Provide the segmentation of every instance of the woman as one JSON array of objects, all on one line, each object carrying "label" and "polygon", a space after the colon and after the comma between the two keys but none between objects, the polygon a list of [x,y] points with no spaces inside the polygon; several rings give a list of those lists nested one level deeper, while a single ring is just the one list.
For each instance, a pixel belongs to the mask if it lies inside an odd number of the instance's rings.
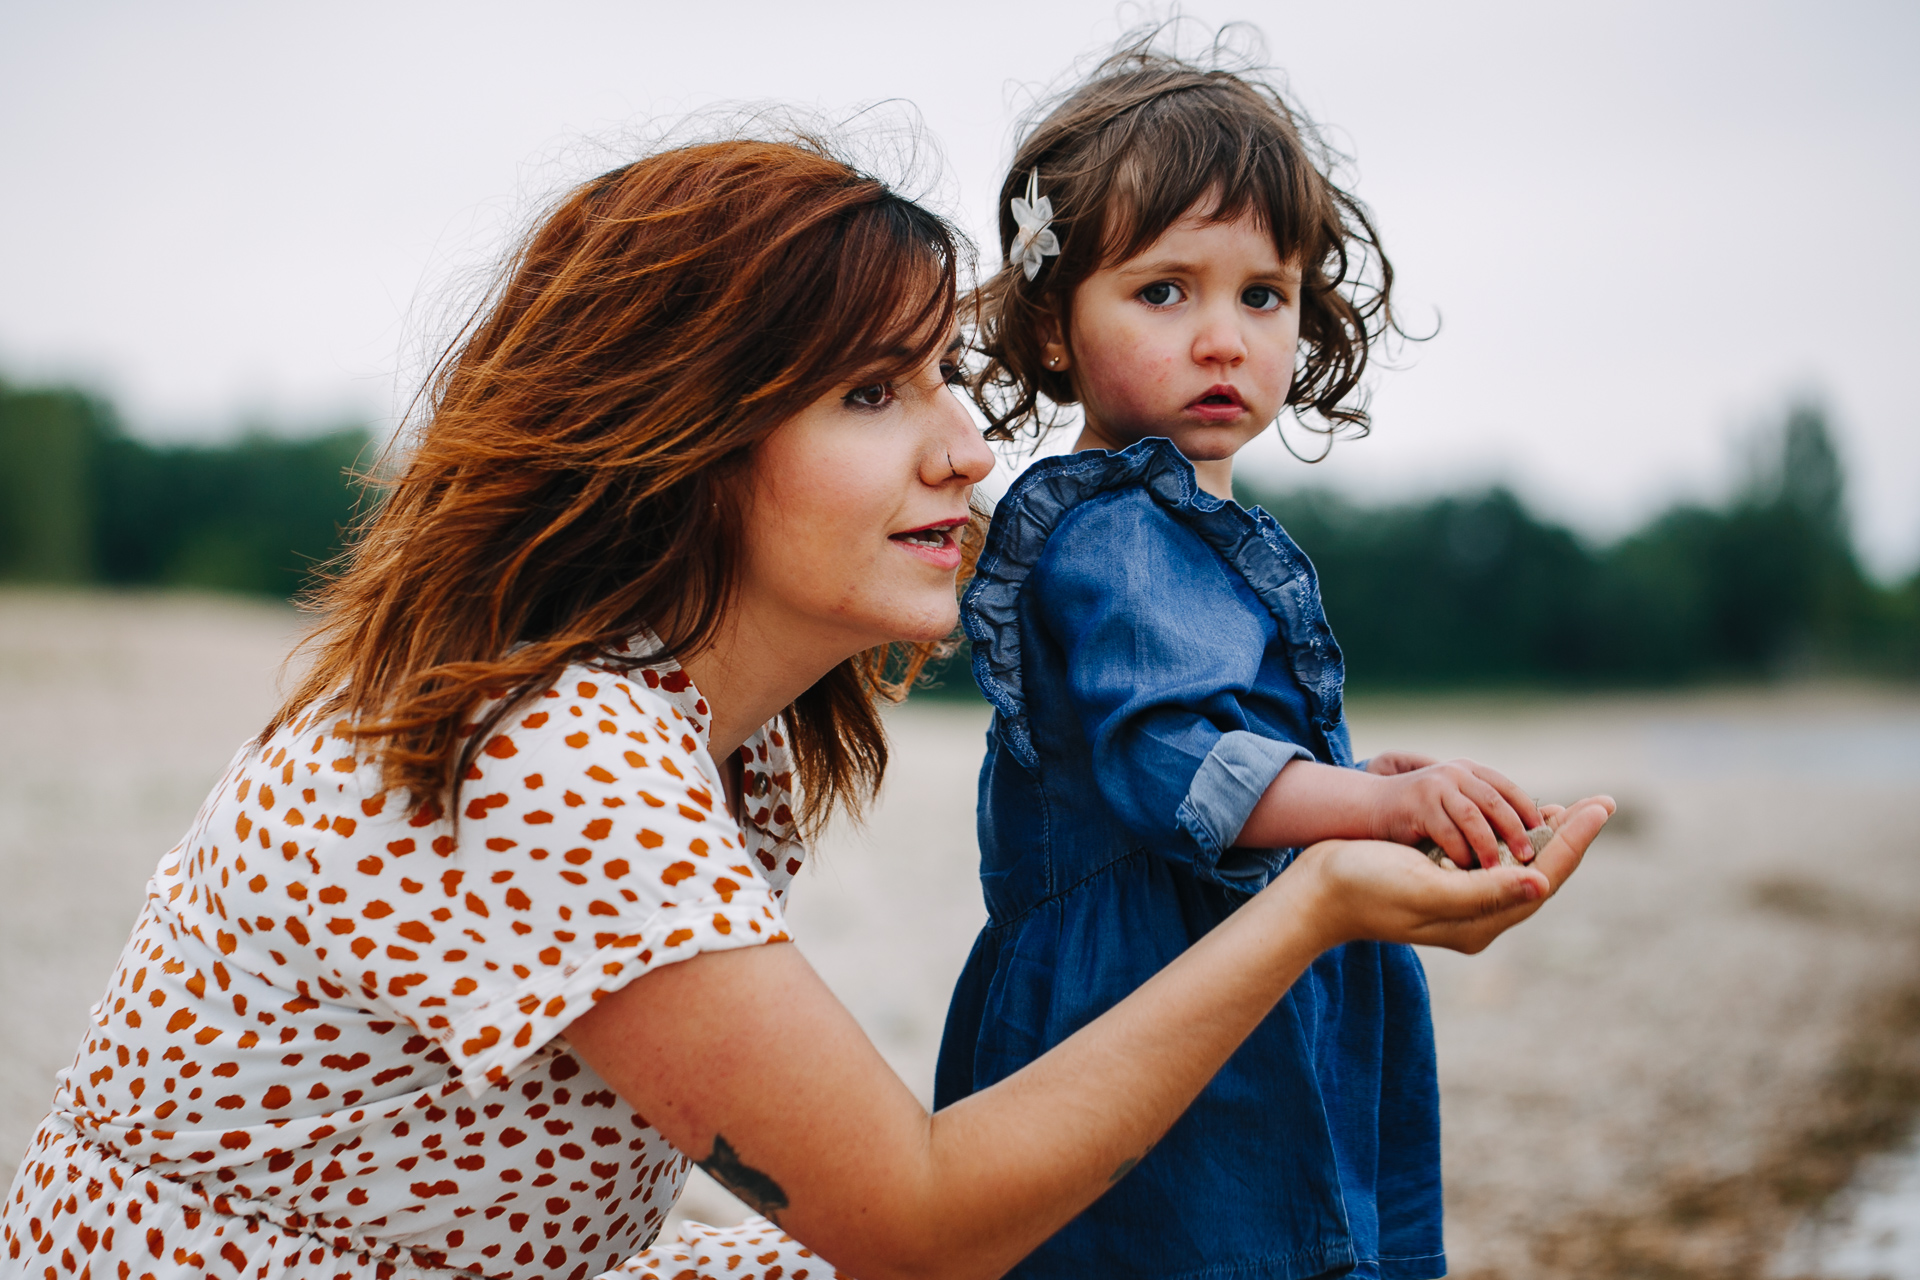
[{"label": "woman", "polygon": [[[860,1275],[997,1275],[1126,1173],[1320,950],[1362,936],[1476,949],[1530,912],[1573,870],[1609,806],[1577,807],[1536,868],[1444,876],[1409,849],[1360,842],[1320,845],[1136,994],[1004,1083],[929,1117],[786,939],[779,902],[803,855],[796,836],[870,796],[886,760],[874,697],[894,695],[951,630],[971,490],[993,460],[947,385],[955,371],[955,241],[939,220],[812,146],[737,141],[670,150],[588,182],[544,218],[439,376],[419,439],[322,605],[310,673],[255,742],[243,748],[183,842],[163,860],[111,988],[1,1211],[8,1267],[33,1275],[425,1276],[446,1270],[578,1280],[611,1267],[698,1275]],[[685,1152],[773,1221],[649,1246],[686,1175]]]}]

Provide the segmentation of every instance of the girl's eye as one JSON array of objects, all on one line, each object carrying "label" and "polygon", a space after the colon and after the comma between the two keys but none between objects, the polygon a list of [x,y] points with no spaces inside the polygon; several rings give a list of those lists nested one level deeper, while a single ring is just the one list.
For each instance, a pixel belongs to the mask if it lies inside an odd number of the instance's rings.
[{"label": "girl's eye", "polygon": [[1281,306],[1283,299],[1279,291],[1269,286],[1256,285],[1244,290],[1242,296],[1243,304],[1257,311],[1269,311],[1276,310]]},{"label": "girl's eye", "polygon": [[1142,289],[1137,296],[1149,305],[1158,307],[1170,305],[1184,299],[1184,294],[1180,287],[1170,282],[1163,281],[1151,284]]},{"label": "girl's eye", "polygon": [[875,409],[883,407],[893,399],[893,390],[890,384],[876,383],[854,388],[843,398],[849,406],[868,409]]},{"label": "girl's eye", "polygon": [[942,379],[945,384],[951,387],[960,387],[965,385],[965,380],[963,372],[957,361],[942,361],[939,366]]}]

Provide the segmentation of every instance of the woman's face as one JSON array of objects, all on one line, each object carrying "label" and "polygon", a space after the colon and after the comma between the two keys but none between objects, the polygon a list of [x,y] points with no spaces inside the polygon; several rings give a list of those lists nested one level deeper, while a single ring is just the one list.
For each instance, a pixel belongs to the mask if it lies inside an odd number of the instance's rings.
[{"label": "woman's face", "polygon": [[752,474],[741,600],[771,633],[811,647],[824,642],[849,655],[888,641],[928,641],[950,635],[957,622],[955,578],[960,561],[959,535],[968,518],[971,487],[990,472],[995,459],[952,388],[960,349],[958,339],[912,375],[892,381],[858,379],[836,388],[775,429],[757,448]]}]

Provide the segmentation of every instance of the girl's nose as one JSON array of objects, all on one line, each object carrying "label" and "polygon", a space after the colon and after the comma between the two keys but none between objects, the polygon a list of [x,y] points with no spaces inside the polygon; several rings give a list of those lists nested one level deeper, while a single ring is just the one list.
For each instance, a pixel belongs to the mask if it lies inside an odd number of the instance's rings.
[{"label": "girl's nose", "polygon": [[1248,350],[1236,316],[1224,314],[1204,314],[1200,330],[1195,335],[1192,353],[1195,362],[1205,365],[1236,365],[1245,359]]}]

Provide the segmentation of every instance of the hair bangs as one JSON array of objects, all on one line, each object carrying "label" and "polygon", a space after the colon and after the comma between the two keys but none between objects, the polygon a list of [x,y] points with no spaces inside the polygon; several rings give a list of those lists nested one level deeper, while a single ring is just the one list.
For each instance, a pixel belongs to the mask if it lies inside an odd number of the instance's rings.
[{"label": "hair bangs", "polygon": [[951,341],[957,317],[958,251],[950,232],[938,219],[904,200],[890,195],[860,210],[845,229],[834,273],[820,311],[829,321],[820,325],[806,355],[817,386],[857,379],[894,380],[922,367]]},{"label": "hair bangs", "polygon": [[1173,89],[1142,103],[1116,141],[1100,254],[1102,266],[1123,261],[1143,251],[1181,219],[1196,213],[1208,222],[1232,222],[1248,216],[1271,233],[1281,259],[1318,258],[1324,251],[1324,235],[1315,208],[1319,195],[1319,173],[1297,162],[1276,129],[1274,111],[1239,85],[1207,83]]}]

